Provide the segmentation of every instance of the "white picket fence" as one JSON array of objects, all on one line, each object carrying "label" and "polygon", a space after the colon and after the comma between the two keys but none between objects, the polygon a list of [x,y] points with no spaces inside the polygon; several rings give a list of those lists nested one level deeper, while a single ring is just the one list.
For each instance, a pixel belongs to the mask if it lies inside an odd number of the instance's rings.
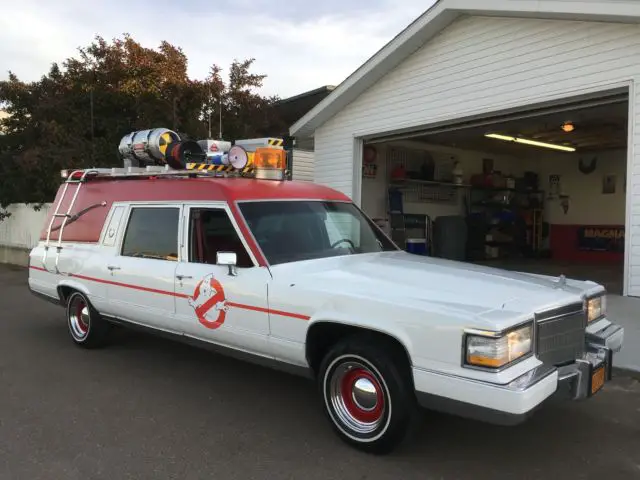
[{"label": "white picket fence", "polygon": [[44,205],[39,211],[35,211],[31,205],[23,204],[14,204],[9,206],[7,210],[11,216],[0,222],[0,248],[30,249],[37,244],[50,204]]}]

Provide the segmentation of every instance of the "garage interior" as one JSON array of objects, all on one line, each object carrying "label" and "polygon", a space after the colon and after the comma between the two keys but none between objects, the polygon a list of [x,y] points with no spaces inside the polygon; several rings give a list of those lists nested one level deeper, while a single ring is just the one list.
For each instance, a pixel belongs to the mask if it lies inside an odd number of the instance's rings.
[{"label": "garage interior", "polygon": [[597,281],[604,284],[611,294],[623,293],[628,119],[628,92],[614,92],[591,99],[547,106],[449,125],[367,139],[363,148],[361,207],[401,246],[412,253],[493,266],[513,270]]}]

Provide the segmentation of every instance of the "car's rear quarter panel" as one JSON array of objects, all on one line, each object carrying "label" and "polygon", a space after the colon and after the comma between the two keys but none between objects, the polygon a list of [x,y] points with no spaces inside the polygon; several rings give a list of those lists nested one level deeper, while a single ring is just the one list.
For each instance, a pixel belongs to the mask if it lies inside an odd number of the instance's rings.
[{"label": "car's rear quarter panel", "polygon": [[70,243],[63,244],[58,263],[58,268],[61,274],[57,274],[55,270],[56,258],[56,250],[55,246],[49,248],[46,259],[46,263],[43,262],[45,252],[43,241],[30,252],[29,287],[34,291],[55,298],[59,298],[59,287],[65,287],[84,292],[97,310],[102,311],[107,307],[107,284],[88,280],[96,277],[97,272],[106,271],[106,264],[100,253],[98,246],[94,244]]}]

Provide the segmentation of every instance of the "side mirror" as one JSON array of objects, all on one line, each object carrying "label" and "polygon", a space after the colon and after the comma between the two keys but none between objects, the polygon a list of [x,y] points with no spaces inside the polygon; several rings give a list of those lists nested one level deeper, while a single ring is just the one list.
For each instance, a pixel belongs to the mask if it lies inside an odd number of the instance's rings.
[{"label": "side mirror", "polygon": [[235,276],[237,275],[237,271],[236,267],[237,263],[237,254],[234,252],[216,252],[216,265],[225,265],[229,267],[229,275]]}]

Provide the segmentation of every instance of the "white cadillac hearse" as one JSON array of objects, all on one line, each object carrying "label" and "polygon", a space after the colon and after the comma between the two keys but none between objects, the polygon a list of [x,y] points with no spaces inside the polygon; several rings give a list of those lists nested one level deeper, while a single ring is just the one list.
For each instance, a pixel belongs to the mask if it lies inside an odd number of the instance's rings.
[{"label": "white cadillac hearse", "polygon": [[285,156],[270,146],[253,151],[254,178],[219,176],[216,168],[189,164],[185,168],[147,167],[67,172],[37,246],[31,251],[29,285],[33,293],[65,306],[70,338],[79,346],[90,348],[104,345],[114,324],[136,326],[197,342],[268,365],[306,374],[316,379],[326,414],[337,434],[351,445],[374,453],[389,453],[404,437],[419,406],[500,424],[519,424],[553,396],[576,400],[591,397],[612,377],[612,355],[622,347],[623,329],[607,320],[605,289],[596,283],[512,272],[409,254],[399,249],[342,193],[317,185],[280,180]]}]

